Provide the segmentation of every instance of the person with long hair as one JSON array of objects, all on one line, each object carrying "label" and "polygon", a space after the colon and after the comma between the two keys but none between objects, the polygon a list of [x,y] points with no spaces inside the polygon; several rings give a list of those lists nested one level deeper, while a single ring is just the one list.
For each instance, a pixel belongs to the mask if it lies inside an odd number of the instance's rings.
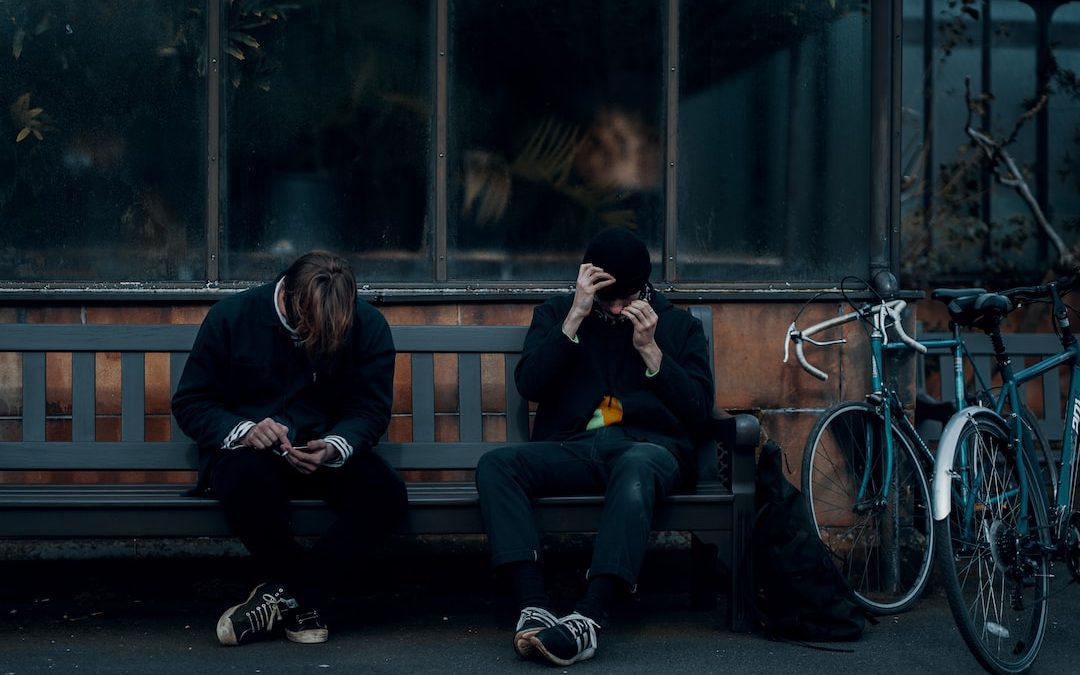
[{"label": "person with long hair", "polygon": [[[396,471],[372,450],[390,424],[395,350],[388,324],[376,309],[357,297],[357,283],[347,261],[329,252],[315,251],[302,256],[272,282],[231,296],[211,307],[199,331],[171,403],[179,427],[199,446],[199,478],[196,491],[219,499],[229,526],[250,552],[261,580],[245,601],[227,609],[216,624],[219,642],[233,646],[282,634],[296,643],[324,643],[329,636],[323,613],[333,585],[347,578],[348,566],[373,538],[396,529],[406,510],[405,485]],[[290,498],[321,498],[336,512],[332,525],[309,549],[299,544],[289,526]]]}]

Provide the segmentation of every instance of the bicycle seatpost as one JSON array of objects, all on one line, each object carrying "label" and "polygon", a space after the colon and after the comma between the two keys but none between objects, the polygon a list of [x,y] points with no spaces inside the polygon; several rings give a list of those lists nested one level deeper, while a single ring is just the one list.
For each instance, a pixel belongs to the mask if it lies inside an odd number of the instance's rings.
[{"label": "bicycle seatpost", "polygon": [[1071,329],[1071,325],[1068,316],[1068,309],[1061,297],[1058,287],[1056,282],[1051,282],[1049,288],[1055,321],[1060,329],[1060,339],[1063,346],[1067,349],[1076,343],[1076,338]]}]

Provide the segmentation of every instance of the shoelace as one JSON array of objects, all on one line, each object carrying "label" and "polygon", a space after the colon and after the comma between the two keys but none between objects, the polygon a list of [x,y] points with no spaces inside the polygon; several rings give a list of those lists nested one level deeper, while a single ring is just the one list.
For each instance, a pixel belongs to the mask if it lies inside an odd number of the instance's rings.
[{"label": "shoelace", "polygon": [[313,610],[296,616],[296,623],[301,626],[308,621],[313,621],[317,626],[319,623],[319,616],[317,610]]},{"label": "shoelace", "polygon": [[599,628],[599,624],[585,616],[575,612],[560,620],[560,624],[566,627],[570,632],[576,643],[579,652],[596,643],[596,635],[595,631]]},{"label": "shoelace", "polygon": [[246,612],[245,615],[255,630],[271,630],[275,620],[280,620],[282,617],[280,606],[281,599],[275,595],[264,593],[262,596],[264,602],[253,609]]},{"label": "shoelace", "polygon": [[518,631],[527,621],[534,620],[538,621],[547,627],[553,626],[558,622],[551,613],[544,609],[530,606],[523,609],[519,618],[517,629]]}]

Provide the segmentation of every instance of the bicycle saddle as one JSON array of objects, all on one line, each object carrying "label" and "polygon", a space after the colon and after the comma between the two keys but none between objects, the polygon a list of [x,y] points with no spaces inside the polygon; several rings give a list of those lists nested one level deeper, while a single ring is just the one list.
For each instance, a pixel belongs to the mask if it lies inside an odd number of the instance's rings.
[{"label": "bicycle saddle", "polygon": [[970,295],[956,298],[950,301],[947,306],[952,321],[960,325],[978,328],[988,332],[998,325],[1001,319],[1014,309],[1012,301],[1006,296],[994,293],[982,293],[977,295]]}]

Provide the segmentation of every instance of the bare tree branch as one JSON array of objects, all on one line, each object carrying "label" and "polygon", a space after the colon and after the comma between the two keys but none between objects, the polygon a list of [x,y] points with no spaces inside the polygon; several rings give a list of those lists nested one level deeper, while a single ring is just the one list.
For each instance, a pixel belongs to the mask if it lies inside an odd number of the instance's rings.
[{"label": "bare tree branch", "polygon": [[972,120],[974,112],[981,109],[981,103],[972,99],[970,77],[965,77],[965,101],[967,106],[966,133],[985,156],[998,183],[1013,188],[1022,198],[1032,213],[1038,225],[1057,251],[1057,267],[1071,268],[1077,266],[1077,256],[1065,243],[1053,226],[1049,222],[1030,189],[1023,175],[1006,147],[1015,141],[1023,125],[1037,114],[1046,103],[1047,98],[1044,94],[1036,104],[1018,118],[1010,135],[1005,142],[995,141],[989,133],[975,129]]}]

